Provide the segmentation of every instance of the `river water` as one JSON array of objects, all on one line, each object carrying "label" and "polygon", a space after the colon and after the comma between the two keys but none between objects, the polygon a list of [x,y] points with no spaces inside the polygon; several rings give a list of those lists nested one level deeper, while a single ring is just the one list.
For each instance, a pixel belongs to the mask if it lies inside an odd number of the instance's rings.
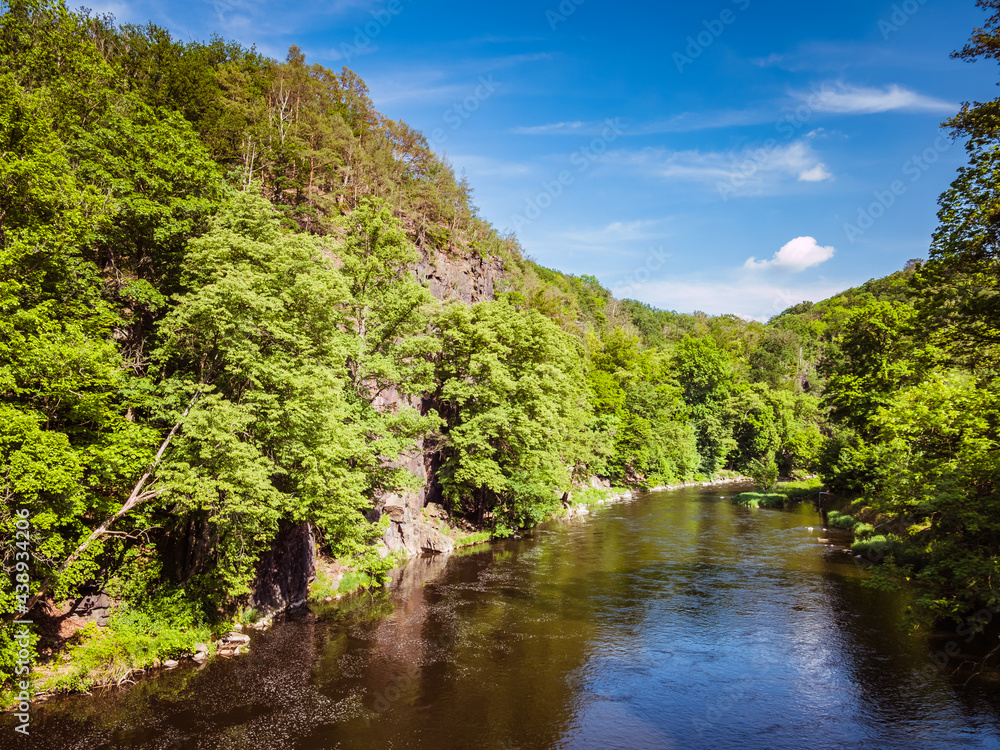
[{"label": "river water", "polygon": [[601,507],[588,517],[542,525],[528,539],[508,541],[461,554],[415,560],[398,574],[391,595],[355,598],[278,625],[255,639],[250,654],[234,660],[215,659],[200,669],[188,665],[125,690],[49,701],[35,709],[29,742],[14,742],[9,717],[0,718],[0,746],[92,750],[110,748],[493,749],[565,748],[807,750],[844,749],[1000,748],[1000,681],[957,679],[932,664],[935,646],[901,631],[904,599],[863,587],[864,569],[849,555],[819,542],[820,520],[808,504],[786,511],[745,509],[719,497],[734,491],[717,487],[652,493],[630,503]]}]

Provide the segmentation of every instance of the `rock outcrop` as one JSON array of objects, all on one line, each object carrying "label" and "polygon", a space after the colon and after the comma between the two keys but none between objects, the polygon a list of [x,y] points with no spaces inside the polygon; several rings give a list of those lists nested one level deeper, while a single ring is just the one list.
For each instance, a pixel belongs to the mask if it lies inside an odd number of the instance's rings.
[{"label": "rock outcrop", "polygon": [[[377,499],[371,513],[372,521],[388,514],[390,525],[382,540],[386,552],[403,552],[408,556],[451,552],[454,542],[431,522],[447,519],[447,512],[433,501],[440,500],[440,488],[434,484],[436,451],[420,439],[410,454],[392,465],[397,468],[405,468],[420,479],[420,489],[399,495],[389,494]],[[308,585],[315,577],[315,542],[311,528],[304,524],[282,529],[271,548],[260,560],[256,578],[251,587],[250,605],[265,613],[274,613],[304,603],[308,597]],[[434,296],[443,300],[457,300],[468,304],[493,299],[505,276],[503,261],[497,257],[483,257],[475,251],[441,250],[423,242],[417,246],[421,257],[414,270],[417,280],[425,284]],[[375,408],[392,410],[404,405],[426,412],[432,405],[417,398],[409,398],[392,389],[386,389],[374,400]],[[420,513],[429,504],[433,507],[430,515]]]},{"label": "rock outcrop", "polygon": [[315,577],[315,539],[312,527],[307,523],[283,525],[272,546],[259,560],[256,577],[251,586],[250,605],[263,613],[277,612],[303,604],[307,601],[309,584]]},{"label": "rock outcrop", "polygon": [[434,249],[425,245],[419,249],[423,258],[418,264],[416,270],[418,280],[426,283],[432,294],[439,299],[445,300],[454,299],[470,304],[483,300],[493,299],[498,286],[504,277],[503,261],[499,258],[484,258],[474,251],[461,254]]},{"label": "rock outcrop", "polygon": [[383,538],[383,542],[390,552],[403,552],[408,556],[432,553],[445,553],[453,550],[453,541],[421,516],[419,507],[415,507],[412,496],[403,497],[396,495],[388,495],[383,500],[382,513],[390,517],[390,525]]}]

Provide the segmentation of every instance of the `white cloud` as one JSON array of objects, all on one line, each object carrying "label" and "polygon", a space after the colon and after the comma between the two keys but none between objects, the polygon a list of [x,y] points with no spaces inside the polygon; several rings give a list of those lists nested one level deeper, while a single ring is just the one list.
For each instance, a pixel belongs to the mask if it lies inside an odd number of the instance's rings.
[{"label": "white cloud", "polygon": [[449,160],[457,171],[465,170],[469,175],[480,177],[513,178],[522,177],[533,174],[533,169],[529,165],[515,162],[508,162],[488,157],[471,154],[448,155]]},{"label": "white cloud", "polygon": [[569,132],[578,132],[587,125],[581,121],[572,121],[570,122],[560,122],[534,126],[523,126],[514,128],[513,132],[517,134],[526,134],[530,135],[545,134],[559,134]]},{"label": "white cloud", "polygon": [[744,263],[744,268],[751,269],[773,269],[784,270],[796,273],[825,262],[834,256],[835,248],[831,246],[820,246],[814,237],[804,236],[792,240],[783,246],[770,260],[758,261],[752,256]]},{"label": "white cloud", "polygon": [[808,182],[818,182],[833,179],[833,175],[828,170],[825,164],[821,162],[814,166],[801,172],[798,178],[799,181]]},{"label": "white cloud", "polygon": [[787,57],[787,55],[772,53],[764,58],[754,58],[749,61],[756,66],[764,68],[778,65],[784,61]]},{"label": "white cloud", "polygon": [[581,229],[560,232],[552,235],[552,246],[557,247],[571,246],[576,248],[601,249],[618,256],[630,253],[627,246],[631,243],[662,240],[664,233],[663,225],[669,222],[670,218],[612,222],[602,227]]},{"label": "white cloud", "polygon": [[819,182],[834,178],[806,140],[800,140],[788,144],[726,152],[705,152],[697,150],[677,151],[649,148],[638,151],[620,151],[610,152],[599,160],[603,164],[637,170],[669,181],[701,183],[716,190],[724,199],[734,195],[763,195],[780,193],[796,182]]},{"label": "white cloud", "polygon": [[838,114],[870,114],[894,111],[923,112],[954,112],[957,108],[956,104],[915,92],[895,84],[882,88],[862,87],[839,83],[835,86],[825,85],[818,93],[798,94],[797,98],[805,101],[817,111]]}]

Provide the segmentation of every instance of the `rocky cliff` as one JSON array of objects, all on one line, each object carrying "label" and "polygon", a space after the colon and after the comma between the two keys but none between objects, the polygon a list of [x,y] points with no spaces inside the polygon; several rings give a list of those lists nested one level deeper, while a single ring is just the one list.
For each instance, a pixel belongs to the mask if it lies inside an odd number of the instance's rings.
[{"label": "rocky cliff", "polygon": [[[376,499],[373,510],[374,517],[389,516],[390,524],[382,540],[387,552],[401,552],[407,556],[444,553],[452,551],[453,541],[434,523],[442,521],[443,509],[433,503],[440,500],[440,491],[434,482],[436,453],[420,439],[413,452],[400,463],[420,479],[420,488],[413,492],[386,495]],[[309,525],[296,525],[283,529],[271,550],[260,559],[256,578],[251,587],[250,604],[265,614],[283,610],[305,601],[308,595],[308,586],[315,576],[315,542]],[[438,299],[462,301],[467,304],[493,299],[497,291],[502,289],[505,275],[501,258],[486,258],[473,251],[444,251],[425,244],[418,247],[421,257],[414,270],[416,276]],[[405,403],[404,397],[393,389],[380,395],[375,404],[380,409],[393,409]],[[414,400],[406,404],[415,408],[426,409],[431,405]],[[421,512],[432,503],[432,513]]]}]

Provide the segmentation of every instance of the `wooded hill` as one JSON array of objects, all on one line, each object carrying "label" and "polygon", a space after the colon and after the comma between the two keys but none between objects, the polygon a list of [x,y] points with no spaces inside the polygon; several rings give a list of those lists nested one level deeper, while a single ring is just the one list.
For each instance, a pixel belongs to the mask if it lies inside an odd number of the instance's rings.
[{"label": "wooded hill", "polygon": [[[895,536],[883,536],[885,584],[910,577],[923,585],[919,611],[929,617],[959,616],[1000,598],[983,591],[998,569],[996,326],[996,296],[995,129],[970,139],[971,165],[946,197],[931,262],[815,305],[799,304],[766,325],[729,316],[683,315],[613,298],[596,280],[541,268],[476,212],[469,187],[414,129],[377,113],[359,76],[308,63],[295,46],[282,63],[223,40],[183,43],[156,26],[117,25],[109,18],[69,12],[62,2],[7,3],[0,24],[0,466],[4,611],[16,613],[44,597],[74,597],[84,585],[101,585],[122,602],[110,628],[160,638],[146,656],[182,647],[199,626],[222,622],[244,601],[257,563],[284,524],[309,522],[325,552],[377,573],[388,566],[371,547],[388,522],[377,513],[380,497],[416,489],[405,460],[421,441],[433,451],[434,482],[450,511],[503,534],[547,518],[563,493],[593,475],[638,486],[707,478],[731,468],[770,484],[780,475],[820,471],[837,491],[861,494],[869,510],[895,520]],[[0,642],[0,674],[9,678],[15,655]],[[15,529],[30,518],[31,542],[18,546]],[[967,132],[978,122],[970,109],[957,124]],[[467,278],[444,284],[443,265]]]}]

